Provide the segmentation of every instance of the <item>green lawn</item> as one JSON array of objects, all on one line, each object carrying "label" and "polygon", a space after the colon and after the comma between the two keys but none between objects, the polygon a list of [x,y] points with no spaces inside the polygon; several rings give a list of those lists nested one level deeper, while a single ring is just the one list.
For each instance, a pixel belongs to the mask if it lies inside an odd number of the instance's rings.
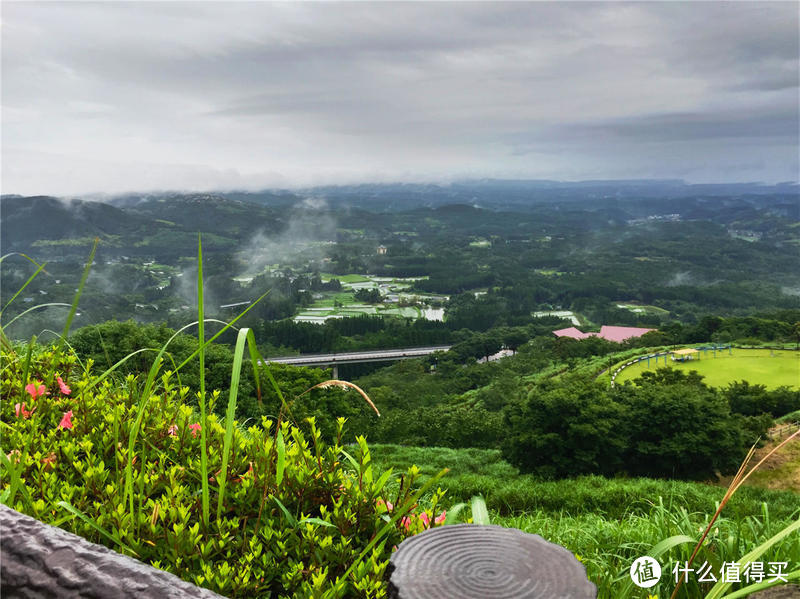
[{"label": "green lawn", "polygon": [[[762,349],[733,349],[730,355],[727,350],[717,351],[715,358],[710,351],[699,359],[686,362],[674,362],[668,358],[668,365],[673,368],[687,370],[695,370],[705,377],[705,382],[712,386],[721,387],[738,380],[745,380],[753,384],[762,384],[769,388],[775,388],[781,386],[800,387],[800,352]],[[643,371],[648,369],[647,361],[642,361],[623,370],[615,380],[620,383],[638,377]],[[656,369],[655,361],[651,359],[649,369]],[[663,368],[664,362],[662,357],[658,363],[658,367]]]},{"label": "green lawn", "polygon": [[320,277],[323,282],[327,282],[333,279],[338,279],[342,283],[351,283],[366,282],[370,280],[369,278],[365,276],[360,274],[356,274],[352,273],[344,275],[340,275],[328,273],[321,273]]}]

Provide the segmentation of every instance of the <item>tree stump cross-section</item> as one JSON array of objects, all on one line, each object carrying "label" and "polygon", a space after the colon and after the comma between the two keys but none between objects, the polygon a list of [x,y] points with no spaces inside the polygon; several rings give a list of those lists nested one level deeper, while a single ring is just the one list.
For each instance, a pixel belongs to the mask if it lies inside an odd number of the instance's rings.
[{"label": "tree stump cross-section", "polygon": [[541,536],[525,533],[519,530],[492,525],[461,524],[444,526],[426,531],[403,541],[390,560],[389,599],[596,599],[596,586],[587,580],[584,567],[569,550],[546,541]]}]

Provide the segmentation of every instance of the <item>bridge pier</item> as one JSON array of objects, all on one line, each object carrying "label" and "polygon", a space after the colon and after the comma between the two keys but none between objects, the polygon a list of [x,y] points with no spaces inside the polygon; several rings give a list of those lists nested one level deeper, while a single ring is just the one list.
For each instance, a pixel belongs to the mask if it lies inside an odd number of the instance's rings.
[{"label": "bridge pier", "polygon": [[332,379],[337,379],[339,378],[338,371],[338,365],[334,364],[332,367]]}]

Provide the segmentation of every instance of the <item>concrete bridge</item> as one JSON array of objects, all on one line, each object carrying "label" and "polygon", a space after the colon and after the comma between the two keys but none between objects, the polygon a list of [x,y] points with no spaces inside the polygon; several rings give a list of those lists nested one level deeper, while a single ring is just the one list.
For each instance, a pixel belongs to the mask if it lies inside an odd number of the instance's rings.
[{"label": "concrete bridge", "polygon": [[324,354],[306,354],[297,356],[279,357],[267,359],[267,363],[276,363],[300,366],[312,366],[316,367],[333,366],[333,378],[338,378],[338,366],[342,364],[349,364],[390,361],[423,357],[439,351],[448,351],[451,346],[445,345],[443,346],[434,346],[398,349],[378,350]]}]

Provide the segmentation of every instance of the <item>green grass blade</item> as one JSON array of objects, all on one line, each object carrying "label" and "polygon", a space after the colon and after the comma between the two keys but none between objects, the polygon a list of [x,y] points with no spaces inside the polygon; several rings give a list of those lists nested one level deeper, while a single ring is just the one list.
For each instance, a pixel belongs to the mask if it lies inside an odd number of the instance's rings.
[{"label": "green grass blade", "polygon": [[338,530],[338,527],[330,522],[328,522],[317,517],[309,517],[301,520],[296,524],[310,523],[326,527],[333,528]]},{"label": "green grass blade", "polygon": [[273,495],[272,497],[276,503],[286,516],[289,523],[292,528],[297,527],[297,520],[289,511],[279,499]]},{"label": "green grass blade", "polygon": [[34,335],[31,339],[28,345],[25,362],[23,368],[23,374],[20,385],[20,396],[21,398],[25,396],[25,386],[26,388],[30,369],[30,365],[33,347],[36,341],[36,336]]},{"label": "green grass blade", "polygon": [[353,467],[355,471],[355,472],[359,472],[360,468],[359,463],[355,460],[353,456],[343,449],[340,449],[340,451],[350,463]]},{"label": "green grass blade", "polygon": [[45,267],[46,263],[42,263],[37,269],[27,280],[20,288],[10,299],[0,311],[0,317],[2,314],[8,307],[22,292],[40,273]]},{"label": "green grass blade", "polygon": [[336,525],[330,522],[327,522],[321,518],[304,518],[296,523],[300,524],[304,524],[307,522],[310,524],[317,524],[320,526],[325,526],[329,528],[335,528],[336,530],[340,530]]},{"label": "green grass blade", "polygon": [[276,486],[280,486],[283,479],[285,464],[285,445],[283,436],[281,430],[278,430],[276,444],[277,457],[276,472]]},{"label": "green grass blade", "polygon": [[199,395],[201,414],[201,472],[202,494],[202,514],[203,524],[207,529],[209,522],[209,503],[207,440],[207,428],[205,386],[205,349],[203,278],[202,259],[202,246],[201,237],[198,233],[197,301],[198,305],[199,377],[200,390]]},{"label": "green grass blade", "polygon": [[257,396],[260,405],[262,400],[261,395],[261,388],[258,365],[261,357],[257,348],[254,335],[251,331],[248,337],[248,347],[255,380]]},{"label": "green grass blade", "polygon": [[8,471],[10,480],[9,485],[9,494],[5,503],[10,506],[13,506],[13,502],[16,494],[19,491],[25,501],[26,507],[30,508],[32,503],[31,498],[25,485],[23,484],[16,466],[6,455],[4,451],[0,451],[0,464]]},{"label": "green grass blade", "polygon": [[70,304],[59,302],[49,302],[51,303],[39,304],[27,309],[17,315],[10,321],[4,326],[7,328],[17,320],[22,317],[31,312],[42,308],[58,306],[63,307],[70,307]]},{"label": "green grass blade", "polygon": [[[749,562],[755,561],[765,552],[778,542],[789,535],[800,529],[800,518],[798,520],[789,525],[769,539],[738,560],[738,564],[743,565]],[[709,592],[706,596],[706,599],[719,599],[732,586],[732,582],[725,582],[719,581]]]},{"label": "green grass blade", "polygon": [[62,337],[57,347],[56,354],[59,353],[63,345],[63,340],[68,336],[71,325],[77,310],[79,301],[82,294],[92,266],[99,241],[99,239],[95,238],[90,254],[83,271],[82,276],[69,313],[64,326]]},{"label": "green grass blade", "polygon": [[374,489],[374,493],[377,494],[381,492],[393,472],[393,468],[390,468],[384,472],[375,483],[373,487]]},{"label": "green grass blade", "polygon": [[270,370],[268,365],[264,359],[260,359],[259,363],[261,364],[273,389],[278,397],[281,403],[283,408],[289,415],[294,420],[291,414],[290,409],[275,379]]},{"label": "green grass blade", "polygon": [[117,536],[106,531],[95,523],[92,519],[88,518],[85,514],[64,500],[57,502],[57,505],[65,509],[80,519],[94,529],[99,533],[130,553],[134,556],[139,556],[136,552],[126,544]]},{"label": "green grass blade", "polygon": [[0,257],[0,263],[2,263],[5,259],[15,255],[18,255],[26,259],[32,263],[36,266],[39,266],[38,262],[37,262],[26,254],[19,252],[10,252]]},{"label": "green grass blade", "polygon": [[[698,540],[685,535],[675,535],[663,540],[652,547],[645,555],[653,558],[657,558],[675,547],[682,544],[687,544],[694,545]],[[629,597],[633,591],[634,583],[630,576],[628,569],[624,569],[613,582],[616,583],[622,581],[626,581],[622,588],[618,591],[617,596],[622,597]]]},{"label": "green grass blade", "polygon": [[456,523],[461,511],[465,508],[467,504],[462,502],[454,505],[448,510],[445,518],[444,525],[450,525]]},{"label": "green grass blade", "polygon": [[7,351],[13,355],[15,354],[12,343],[5,333],[2,326],[0,326],[0,345]]},{"label": "green grass blade", "polygon": [[229,398],[226,414],[225,429],[222,458],[221,478],[218,479],[219,489],[216,517],[220,519],[226,489],[229,457],[232,441],[239,384],[245,343],[249,343],[252,333],[249,328],[242,328],[238,333],[234,353]]},{"label": "green grass blade", "polygon": [[473,523],[481,525],[488,525],[491,523],[485,501],[482,496],[476,496],[471,499],[472,515]]},{"label": "green grass blade", "polygon": [[800,570],[796,570],[794,571],[783,575],[785,582],[777,580],[770,581],[766,581],[750,585],[724,596],[722,599],[741,599],[749,596],[753,593],[769,588],[783,584],[787,584],[788,582],[796,579],[800,579]]},{"label": "green grass blade", "polygon": [[[225,325],[224,327],[203,344],[182,362],[178,367],[179,370],[199,354],[201,347],[204,349],[231,327],[251,309],[261,301],[265,297],[270,293],[269,289],[250,305],[241,313],[228,323],[213,319],[206,319],[206,322],[216,322]],[[199,323],[194,322],[181,328],[170,340],[171,341],[180,332]]]}]

